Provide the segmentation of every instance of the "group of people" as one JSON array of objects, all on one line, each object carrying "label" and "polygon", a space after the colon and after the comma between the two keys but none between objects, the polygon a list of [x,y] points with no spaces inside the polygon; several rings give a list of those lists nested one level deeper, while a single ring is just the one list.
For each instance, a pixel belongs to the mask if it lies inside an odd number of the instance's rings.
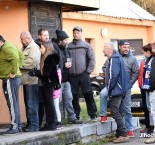
[{"label": "group of people", "polygon": [[[2,59],[0,61],[0,67],[4,69],[0,69],[0,78],[3,84],[3,91],[6,98],[7,104],[10,112],[11,120],[11,127],[4,134],[13,134],[18,133],[23,131],[25,132],[44,131],[49,130],[62,129],[62,125],[60,107],[60,102],[63,102],[65,108],[67,112],[68,124],[81,124],[82,122],[80,118],[79,92],[79,88],[81,88],[85,98],[87,107],[88,114],[91,120],[96,121],[98,116],[96,115],[97,109],[93,96],[92,92],[91,87],[90,75],[94,69],[95,63],[95,57],[93,49],[90,44],[82,40],[82,28],[76,25],[73,29],[73,40],[70,44],[68,41],[69,37],[65,31],[60,30],[56,30],[56,38],[49,39],[49,33],[47,29],[38,29],[38,39],[34,40],[31,34],[27,31],[23,31],[20,35],[20,40],[23,46],[21,50],[19,49],[13,44],[4,39],[4,37],[0,35],[0,55]],[[20,119],[20,110],[18,97],[19,89],[20,85],[23,85],[23,93],[26,113],[26,117],[27,121],[25,126],[22,126]]]},{"label": "group of people", "polygon": [[[93,72],[95,64],[95,54],[92,45],[82,40],[82,28],[76,25],[73,29],[73,41],[69,43],[68,40],[69,37],[65,31],[60,30],[56,30],[56,38],[50,39],[48,30],[44,29],[38,29],[38,39],[33,40],[32,36],[29,31],[24,31],[20,34],[20,38],[23,48],[20,50],[13,44],[5,40],[0,34],[0,68],[0,79],[2,79],[2,87],[10,113],[11,119],[11,128],[4,133],[6,134],[15,134],[23,131],[27,132],[53,130],[58,129],[62,129],[62,125],[60,107],[60,103],[62,101],[67,112],[68,122],[70,124],[81,124],[79,98],[79,88],[81,88],[86,103],[88,115],[92,121],[97,121],[97,108],[93,97],[90,79],[90,74]],[[120,40],[118,52],[115,49],[113,43],[109,42],[104,43],[103,52],[107,59],[102,70],[105,72],[105,87],[100,94],[100,109],[101,123],[107,122],[107,99],[109,99],[111,109],[111,113],[117,124],[116,137],[113,141],[115,143],[125,142],[129,140],[129,137],[134,137],[132,122],[132,116],[130,104],[131,100],[131,89],[134,83],[138,80],[141,91],[145,115],[146,121],[146,127],[140,133],[155,133],[154,124],[155,126],[155,114],[154,110],[155,102],[155,78],[153,74],[155,70],[154,58],[155,50],[155,43],[146,45],[142,49],[145,59],[141,61],[140,70],[136,59],[130,50],[130,43],[126,40]],[[19,89],[20,85],[23,85],[23,90],[27,122],[25,126],[23,127],[20,119],[19,94]],[[155,137],[151,140],[147,140],[146,142],[155,142]],[[44,115],[45,117],[45,125],[44,122]]]},{"label": "group of people", "polygon": [[130,107],[131,99],[131,88],[136,81],[138,80],[140,91],[141,89],[142,100],[146,123],[145,122],[146,127],[139,132],[144,133],[151,137],[144,143],[155,143],[155,114],[154,110],[155,102],[155,78],[154,74],[155,68],[155,58],[154,60],[155,52],[155,43],[152,44],[150,43],[142,47],[142,54],[145,56],[141,63],[139,68],[137,61],[135,57],[130,50],[130,43],[126,40],[119,40],[119,47],[118,51],[115,50],[113,44],[110,42],[104,44],[103,53],[108,57],[103,67],[103,72],[105,72],[105,88],[101,91],[100,96],[100,109],[101,123],[107,122],[107,97],[109,99],[111,110],[112,117],[115,119],[117,126],[115,137],[113,141],[115,143],[119,143],[128,141],[130,137],[134,137],[132,122],[131,105]]}]

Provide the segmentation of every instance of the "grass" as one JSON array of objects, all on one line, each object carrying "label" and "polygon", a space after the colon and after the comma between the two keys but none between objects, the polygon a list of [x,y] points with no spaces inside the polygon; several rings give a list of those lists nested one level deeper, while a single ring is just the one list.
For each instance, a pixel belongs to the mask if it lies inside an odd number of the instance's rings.
[{"label": "grass", "polygon": [[[80,102],[81,111],[80,116],[81,117],[83,121],[88,121],[90,119],[87,112],[86,103],[84,102]],[[100,98],[99,98],[95,99],[95,100],[97,108],[97,116],[101,116],[99,115],[100,109]]]}]

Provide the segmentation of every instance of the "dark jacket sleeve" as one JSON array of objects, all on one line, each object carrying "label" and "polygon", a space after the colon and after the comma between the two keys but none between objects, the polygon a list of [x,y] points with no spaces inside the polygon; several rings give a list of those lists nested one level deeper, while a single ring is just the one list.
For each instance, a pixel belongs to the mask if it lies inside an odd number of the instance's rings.
[{"label": "dark jacket sleeve", "polygon": [[136,58],[134,57],[132,65],[132,72],[131,81],[132,85],[136,82],[139,76],[139,68]]},{"label": "dark jacket sleeve", "polygon": [[113,90],[116,85],[118,81],[120,71],[119,62],[118,64],[118,59],[115,59],[111,58],[110,61],[110,69],[109,69],[110,71],[110,75],[108,89],[108,94],[110,95],[112,90]]},{"label": "dark jacket sleeve", "polygon": [[155,58],[154,58],[151,64],[150,78],[149,81],[150,79],[150,91],[154,91],[155,89]]},{"label": "dark jacket sleeve", "polygon": [[90,74],[91,73],[93,72],[95,65],[95,56],[94,51],[90,44],[88,46],[87,56],[88,58],[88,66],[86,72]]},{"label": "dark jacket sleeve", "polygon": [[60,59],[59,61],[58,68],[60,68],[62,72],[63,70],[63,64],[60,50],[58,44],[56,42],[52,41],[52,43],[54,47],[55,51],[58,55]]}]

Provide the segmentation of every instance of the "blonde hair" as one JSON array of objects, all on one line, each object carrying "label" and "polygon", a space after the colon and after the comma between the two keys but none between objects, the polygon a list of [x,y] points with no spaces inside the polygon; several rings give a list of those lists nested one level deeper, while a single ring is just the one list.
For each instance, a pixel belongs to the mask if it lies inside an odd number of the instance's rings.
[{"label": "blonde hair", "polygon": [[43,74],[43,72],[44,62],[47,56],[54,53],[54,48],[52,43],[50,42],[44,42],[40,45],[43,45],[45,48],[45,52],[42,56],[41,58],[40,65],[41,74]]}]

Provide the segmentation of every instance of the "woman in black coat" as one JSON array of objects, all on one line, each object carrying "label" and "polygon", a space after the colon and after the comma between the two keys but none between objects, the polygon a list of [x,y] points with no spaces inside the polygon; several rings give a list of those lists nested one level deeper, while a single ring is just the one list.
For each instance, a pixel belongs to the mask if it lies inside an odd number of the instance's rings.
[{"label": "woman in black coat", "polygon": [[54,88],[55,89],[59,89],[60,87],[59,79],[58,77],[57,70],[57,66],[59,62],[59,57],[58,55],[54,53],[54,49],[52,43],[50,42],[46,42],[42,44],[41,45],[40,50],[42,55],[40,63],[40,70],[33,70],[28,73],[32,76],[36,76],[40,77],[41,81],[42,81],[43,91],[43,103],[45,108],[46,116],[46,123],[44,127],[40,129],[40,131],[51,130],[55,130],[56,128],[56,121],[57,121],[56,117],[56,113],[54,104],[52,96]]}]

